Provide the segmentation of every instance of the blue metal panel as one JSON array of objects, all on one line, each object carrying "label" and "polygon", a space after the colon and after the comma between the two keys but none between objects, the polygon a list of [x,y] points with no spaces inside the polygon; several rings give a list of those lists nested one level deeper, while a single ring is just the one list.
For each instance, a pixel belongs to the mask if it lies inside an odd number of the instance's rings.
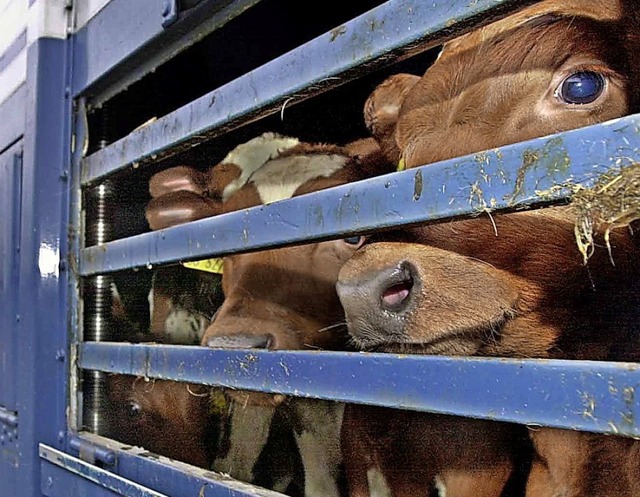
[{"label": "blue metal panel", "polygon": [[22,143],[19,142],[0,156],[0,211],[3,215],[0,219],[0,407],[11,410],[16,410],[16,403],[15,399],[17,338],[16,332],[18,311],[17,289],[19,285],[19,267],[18,262],[21,212],[20,207],[21,194],[20,196],[22,168]]},{"label": "blue metal panel", "polygon": [[640,364],[585,361],[454,358],[438,356],[413,356],[369,353],[313,352],[277,352],[253,350],[213,350],[205,347],[100,343],[82,343],[79,363],[80,367],[133,375],[195,382],[229,387],[378,405],[525,423],[640,436],[640,401],[635,393],[640,387]]},{"label": "blue metal panel", "polygon": [[[320,92],[347,82],[358,72],[363,73],[361,65],[366,63],[369,71],[376,65],[391,63],[399,57],[415,53],[441,41],[443,34],[450,36],[470,26],[470,22],[486,21],[522,6],[528,2],[509,0],[439,0],[428,2],[417,0],[391,0],[382,5],[221,87],[147,126],[138,130],[83,160],[83,184],[94,182],[109,173],[134,164],[138,165],[176,153],[248,121],[274,112],[286,102],[292,105]],[[488,13],[483,11],[491,7],[498,8]]]},{"label": "blue metal panel", "polygon": [[264,206],[257,207],[108,243],[83,250],[80,271],[84,275],[117,270],[127,267],[198,258],[211,254],[224,254],[274,246],[279,244],[312,241],[345,233],[357,233],[377,228],[479,212],[489,208],[509,208],[563,197],[570,191],[557,186],[581,184],[588,186],[602,173],[639,160],[638,133],[640,129],[640,114],[558,135],[533,140],[486,152],[358,182]]},{"label": "blue metal panel", "polygon": [[0,116],[2,116],[2,124],[0,127],[0,152],[3,152],[23,135],[25,127],[26,101],[26,84],[22,84],[5,101],[0,104]]},{"label": "blue metal panel", "polygon": [[168,2],[153,0],[112,0],[105,8],[74,36],[74,68],[71,93],[76,97],[94,84],[101,88],[92,88],[91,93],[99,92],[98,96],[92,99],[93,105],[98,105],[141,78],[209,33],[218,28],[260,0],[205,0],[184,18],[179,20],[166,32],[162,25],[165,6]]},{"label": "blue metal panel", "polygon": [[68,191],[66,170],[69,162],[70,126],[70,101],[66,93],[67,41],[41,38],[29,46],[27,57],[27,113],[24,143],[24,161],[22,191],[22,219],[20,264],[19,307],[20,321],[15,335],[20,337],[16,362],[21,366],[16,386],[20,434],[19,466],[16,471],[20,487],[15,493],[29,497],[40,496],[40,469],[37,442],[41,441],[56,447],[64,446],[67,368],[65,356],[67,348],[66,271],[58,262],[66,259]]},{"label": "blue metal panel", "polygon": [[[40,450],[42,457],[83,477],[98,481],[104,486],[114,490],[120,495],[147,497],[162,495],[174,497],[190,497],[194,496],[205,497],[282,497],[279,493],[256,487],[232,479],[226,476],[176,462],[172,465],[169,460],[149,453],[137,448],[125,448],[118,443],[110,442],[90,434],[85,434],[93,445],[102,440],[105,444],[105,450],[112,450],[117,454],[118,466],[115,474],[106,472],[75,458],[45,447]],[[43,469],[43,487],[48,481],[48,468]],[[57,492],[52,497],[67,494]],[[79,483],[69,482],[70,487]],[[130,484],[135,481],[137,486]]]}]

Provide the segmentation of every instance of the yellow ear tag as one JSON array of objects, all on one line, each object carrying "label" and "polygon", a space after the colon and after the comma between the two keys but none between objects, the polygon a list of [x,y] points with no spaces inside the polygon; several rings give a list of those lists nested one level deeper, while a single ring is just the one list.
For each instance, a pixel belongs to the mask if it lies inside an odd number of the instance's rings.
[{"label": "yellow ear tag", "polygon": [[208,272],[218,274],[223,274],[223,258],[213,258],[211,259],[188,262],[183,262],[182,265],[187,268]]},{"label": "yellow ear tag", "polygon": [[404,157],[401,157],[398,164],[397,169],[397,171],[404,171],[406,168]]}]

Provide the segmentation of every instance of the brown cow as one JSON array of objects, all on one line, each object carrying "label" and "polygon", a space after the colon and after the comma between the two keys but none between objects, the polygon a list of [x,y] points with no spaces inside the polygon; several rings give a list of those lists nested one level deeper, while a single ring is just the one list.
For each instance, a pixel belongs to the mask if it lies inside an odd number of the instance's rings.
[{"label": "brown cow", "polygon": [[[639,303],[637,251],[627,231],[613,234],[612,265],[606,251],[600,247],[585,266],[575,243],[572,212],[563,209],[495,216],[495,227],[489,217],[406,230],[398,238],[420,245],[370,245],[342,269],[340,290],[352,334],[360,346],[376,350],[452,354],[470,354],[589,359],[620,359],[620,344],[639,339],[633,330],[637,318],[631,310]],[[638,108],[640,56],[639,11],[634,1],[542,1],[510,17],[447,43],[438,59],[422,77],[398,75],[387,80],[372,94],[365,107],[365,119],[387,156],[409,168],[621,116]],[[638,495],[638,444],[628,439],[542,428],[530,433],[537,453],[526,492],[530,497],[560,495],[585,496],[606,495],[627,496]],[[345,414],[345,442],[360,444],[373,434],[368,431],[379,419],[391,425],[395,414],[387,409],[366,419],[370,408],[353,406]],[[466,287],[483,273],[472,259],[491,265],[495,274],[478,287],[477,304],[464,300]],[[429,276],[438,271],[450,272],[445,284],[452,288],[432,288]],[[430,257],[440,248],[457,261],[453,268]],[[355,468],[354,485],[366,488],[366,468]],[[439,418],[435,418],[423,441],[438,439]],[[463,463],[452,484],[474,471]],[[476,489],[456,488],[455,495],[479,495]],[[478,434],[477,422],[469,420],[469,429]],[[403,427],[407,422],[405,413],[396,415]],[[409,443],[400,432],[396,444]],[[391,473],[396,467],[376,468]],[[392,489],[393,495],[412,495]],[[345,460],[358,460],[358,456],[350,455]],[[420,420],[431,416],[414,414]]]},{"label": "brown cow", "polygon": [[108,404],[105,413],[110,437],[132,445],[143,447],[150,451],[200,467],[209,468],[218,440],[219,418],[212,418],[210,406],[209,388],[202,385],[182,383],[164,380],[150,380],[122,375],[111,375],[107,378]]},{"label": "brown cow", "polygon": [[[316,348],[337,349],[345,347],[344,326],[329,327],[345,319],[335,291],[338,270],[360,245],[363,238],[354,238],[225,257],[223,276],[224,301],[203,338],[203,344],[214,347],[293,349]],[[267,203],[390,171],[388,163],[382,159],[375,141],[370,139],[353,142],[344,147],[302,143],[295,139],[267,133],[238,146],[211,170],[203,173],[186,167],[173,168],[158,174],[151,181],[150,190],[154,198],[147,210],[148,221],[154,228]],[[267,427],[274,412],[285,412],[294,427],[294,434],[304,467],[305,496],[338,496],[340,492],[338,484],[340,464],[339,441],[343,405],[337,403],[242,392],[229,392],[238,405],[264,410],[258,418],[244,415],[241,409],[234,411],[229,443],[230,453],[213,463],[214,470],[230,472],[238,478],[252,480],[253,459],[260,451],[240,450],[251,444],[261,445],[258,427]],[[244,470],[238,471],[238,464],[244,465]]]},{"label": "brown cow", "polygon": [[229,447],[234,443],[234,432],[238,427],[232,425],[231,420],[239,416],[251,418],[252,424],[251,435],[260,430],[255,420],[263,418],[260,407],[240,406],[231,402],[222,390],[195,384],[163,380],[148,380],[138,377],[115,374],[107,378],[107,402],[104,413],[108,429],[107,436],[127,444],[141,447],[151,452],[207,469],[213,469],[217,466],[235,466],[234,477],[268,488],[296,496],[302,496],[302,469],[296,459],[297,449],[290,430],[288,419],[278,413],[272,417],[267,417],[267,442],[247,474],[242,474],[247,462],[233,459],[244,454]]}]

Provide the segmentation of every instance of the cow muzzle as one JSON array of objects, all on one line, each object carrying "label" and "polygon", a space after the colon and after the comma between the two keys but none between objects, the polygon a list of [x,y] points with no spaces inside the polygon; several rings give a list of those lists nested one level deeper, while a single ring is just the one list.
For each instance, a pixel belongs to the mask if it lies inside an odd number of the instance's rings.
[{"label": "cow muzzle", "polygon": [[337,292],[345,311],[350,334],[358,344],[365,348],[387,341],[392,337],[399,338],[404,335],[405,318],[415,306],[421,284],[420,275],[414,264],[407,260],[401,260],[393,266],[346,275],[342,274],[336,285]]}]

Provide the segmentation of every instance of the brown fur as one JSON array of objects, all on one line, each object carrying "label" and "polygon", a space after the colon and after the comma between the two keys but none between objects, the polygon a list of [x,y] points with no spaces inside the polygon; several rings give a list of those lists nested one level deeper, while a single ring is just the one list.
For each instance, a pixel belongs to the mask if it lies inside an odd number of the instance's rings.
[{"label": "brown fur", "polygon": [[182,383],[164,380],[145,381],[144,379],[121,375],[110,375],[108,379],[108,407],[105,411],[111,437],[128,444],[142,447],[152,452],[197,466],[208,469],[211,462],[212,451],[217,441],[212,430],[214,421],[209,414],[209,388],[202,385]]},{"label": "brown fur", "polygon": [[[615,118],[637,110],[640,99],[640,20],[636,1],[615,1],[547,0],[525,9],[515,15],[449,42],[436,62],[420,77],[398,74],[375,89],[365,107],[365,121],[387,155],[396,162],[402,158],[409,168]],[[438,247],[492,264],[496,269],[509,272],[513,287],[519,296],[513,319],[507,319],[500,328],[499,339],[476,345],[476,354],[516,356],[638,360],[639,356],[620,345],[629,342],[636,318],[629,309],[637,305],[635,249],[628,233],[619,232],[615,236],[612,267],[605,250],[599,249],[595,259],[585,268],[575,245],[572,213],[561,208],[538,213],[495,216],[498,236],[488,218],[430,226],[405,233],[411,241]],[[537,453],[526,495],[634,496],[639,484],[638,468],[638,444],[623,438],[542,429],[532,434]],[[569,105],[556,98],[555,92],[564,78],[582,69],[601,73],[608,80],[604,91],[595,102],[582,105]],[[439,323],[436,312],[411,315],[411,334]],[[381,250],[378,263],[394,264],[400,261]],[[605,463],[601,453],[620,464]]]}]

